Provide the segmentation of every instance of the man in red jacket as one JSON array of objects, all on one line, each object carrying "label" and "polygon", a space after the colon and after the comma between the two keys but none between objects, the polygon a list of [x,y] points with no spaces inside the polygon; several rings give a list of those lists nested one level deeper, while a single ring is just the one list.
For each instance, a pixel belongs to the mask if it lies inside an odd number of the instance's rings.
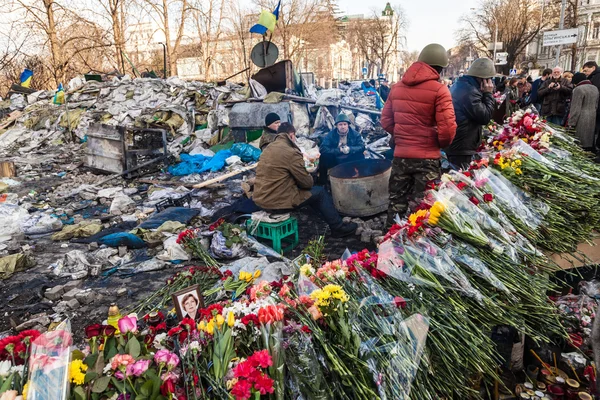
[{"label": "man in red jacket", "polygon": [[440,44],[429,44],[420,53],[418,61],[411,65],[398,83],[393,86],[382,112],[381,125],[385,130],[393,135],[394,157],[389,185],[390,198],[387,221],[388,228],[392,225],[396,214],[403,218],[408,210],[409,200],[422,196],[428,182],[439,178],[441,172],[440,149],[449,146],[455,135],[457,126],[451,96],[447,86],[439,82],[441,70],[449,65],[447,51]]}]

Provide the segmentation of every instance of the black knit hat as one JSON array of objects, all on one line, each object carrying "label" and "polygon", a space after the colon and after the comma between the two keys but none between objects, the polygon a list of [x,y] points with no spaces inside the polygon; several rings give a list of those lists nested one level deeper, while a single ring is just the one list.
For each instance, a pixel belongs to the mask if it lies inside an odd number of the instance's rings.
[{"label": "black knit hat", "polygon": [[574,74],[572,78],[572,83],[575,85],[577,85],[588,78],[586,76],[585,74],[581,72],[578,72]]},{"label": "black knit hat", "polygon": [[280,121],[281,119],[278,114],[274,113],[269,113],[265,118],[265,126],[268,126],[277,121]]}]

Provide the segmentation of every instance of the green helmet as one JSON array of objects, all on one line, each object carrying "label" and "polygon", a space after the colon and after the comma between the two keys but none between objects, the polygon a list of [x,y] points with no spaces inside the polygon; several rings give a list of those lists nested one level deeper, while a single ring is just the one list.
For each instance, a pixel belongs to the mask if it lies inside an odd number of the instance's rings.
[{"label": "green helmet", "polygon": [[438,44],[434,43],[428,45],[424,47],[419,56],[418,60],[427,64],[431,66],[447,67],[449,63],[448,55],[444,47]]},{"label": "green helmet", "polygon": [[496,74],[495,66],[492,60],[484,57],[485,58],[479,58],[474,61],[471,65],[466,74],[467,75],[484,79],[488,79],[494,77]]},{"label": "green helmet", "polygon": [[341,122],[345,122],[349,124],[350,124],[350,120],[348,116],[346,114],[342,113],[339,113],[335,121],[335,123],[336,125]]}]

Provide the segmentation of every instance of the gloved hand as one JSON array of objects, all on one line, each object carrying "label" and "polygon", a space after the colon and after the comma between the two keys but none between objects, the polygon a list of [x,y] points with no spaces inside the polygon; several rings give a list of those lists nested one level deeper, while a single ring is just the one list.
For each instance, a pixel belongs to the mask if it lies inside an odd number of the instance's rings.
[{"label": "gloved hand", "polygon": [[349,154],[350,150],[350,148],[346,145],[340,147],[340,151],[344,154]]}]

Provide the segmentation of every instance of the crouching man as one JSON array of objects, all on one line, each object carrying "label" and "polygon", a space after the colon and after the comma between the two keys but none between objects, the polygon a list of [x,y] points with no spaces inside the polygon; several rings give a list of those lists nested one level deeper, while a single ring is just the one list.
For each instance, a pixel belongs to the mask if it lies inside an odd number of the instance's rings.
[{"label": "crouching man", "polygon": [[316,211],[329,226],[333,237],[344,237],[355,233],[357,227],[356,223],[344,224],[341,217],[335,208],[332,199],[323,187],[313,186],[313,178],[306,170],[302,153],[295,143],[295,128],[290,123],[284,122],[279,126],[277,137],[263,152],[256,170],[256,176],[253,199],[258,206],[267,211],[287,211],[309,206]]}]

